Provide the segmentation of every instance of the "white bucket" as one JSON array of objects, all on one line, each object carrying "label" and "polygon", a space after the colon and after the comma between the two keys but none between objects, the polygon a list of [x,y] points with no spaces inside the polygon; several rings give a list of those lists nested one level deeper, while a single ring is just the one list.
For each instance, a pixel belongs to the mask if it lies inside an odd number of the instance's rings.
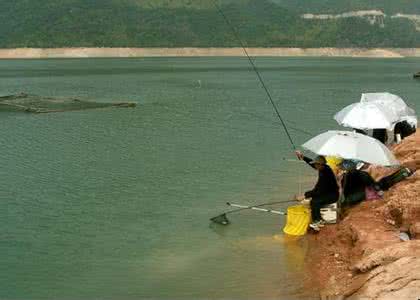
[{"label": "white bucket", "polygon": [[335,224],[337,221],[337,203],[333,203],[322,207],[320,210],[322,219],[327,223],[331,224]]}]

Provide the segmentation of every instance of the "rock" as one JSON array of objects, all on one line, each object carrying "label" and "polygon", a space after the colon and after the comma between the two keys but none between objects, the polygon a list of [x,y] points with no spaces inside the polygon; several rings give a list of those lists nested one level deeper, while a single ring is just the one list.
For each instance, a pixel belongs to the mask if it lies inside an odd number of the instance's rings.
[{"label": "rock", "polygon": [[409,229],[410,235],[412,239],[419,239],[420,237],[420,222],[415,222],[417,223],[412,224]]},{"label": "rock", "polygon": [[393,225],[400,227],[403,222],[403,213],[401,209],[399,208],[392,208],[391,210],[390,208],[389,214],[392,216],[393,220],[393,224],[391,223]]},{"label": "rock", "polygon": [[371,299],[391,300],[398,299],[418,299],[420,292],[420,257],[403,257],[385,266],[376,268],[368,277],[362,278],[366,281],[357,290],[353,290],[351,294],[347,294],[348,298],[347,299],[353,300],[362,299],[366,300]]},{"label": "rock", "polygon": [[410,239],[410,237],[408,233],[407,232],[403,232],[403,231],[399,233],[399,237],[401,241],[409,241]]},{"label": "rock", "polygon": [[420,257],[420,240],[413,241],[415,240],[402,243],[395,244],[376,251],[372,253],[366,257],[362,259],[356,264],[354,265],[353,270],[356,272],[360,272],[364,273],[378,266],[385,265],[389,263],[393,262],[403,257],[418,256]]}]

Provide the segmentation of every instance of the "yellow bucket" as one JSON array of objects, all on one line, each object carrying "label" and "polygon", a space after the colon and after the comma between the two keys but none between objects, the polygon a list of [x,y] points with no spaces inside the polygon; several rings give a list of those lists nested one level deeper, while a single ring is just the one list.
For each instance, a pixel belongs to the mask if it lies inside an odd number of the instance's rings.
[{"label": "yellow bucket", "polygon": [[306,234],[307,229],[311,220],[311,215],[310,208],[306,206],[302,205],[296,205],[288,208],[287,213],[287,220],[286,225],[283,230],[285,234],[291,235],[298,236]]}]

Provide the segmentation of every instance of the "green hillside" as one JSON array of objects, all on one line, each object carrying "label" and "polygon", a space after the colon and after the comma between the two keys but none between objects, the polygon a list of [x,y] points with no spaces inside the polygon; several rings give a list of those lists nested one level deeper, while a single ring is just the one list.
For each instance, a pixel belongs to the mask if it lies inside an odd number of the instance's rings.
[{"label": "green hillside", "polygon": [[[46,0],[42,1],[26,0],[0,0],[0,48],[29,47],[221,47],[239,46],[221,16],[213,6],[211,0]],[[399,5],[390,1],[343,1],[321,0],[316,1],[300,0],[218,0],[226,14],[238,30],[242,38],[248,46],[269,47],[420,47],[420,33],[412,21],[399,18],[385,18],[383,25],[370,23],[366,18],[348,18],[329,20],[306,20],[301,18],[301,13],[342,13],[350,10],[369,9],[382,9],[391,13],[401,12],[410,13],[420,12],[420,1],[398,1]]]}]

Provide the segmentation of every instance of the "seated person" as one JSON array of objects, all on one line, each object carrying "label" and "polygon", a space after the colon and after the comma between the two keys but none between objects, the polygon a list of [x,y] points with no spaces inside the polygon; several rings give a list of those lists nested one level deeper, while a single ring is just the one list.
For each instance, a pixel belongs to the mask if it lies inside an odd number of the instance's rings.
[{"label": "seated person", "polygon": [[355,167],[353,163],[346,160],[341,165],[341,167],[347,167],[347,171],[343,176],[341,182],[345,199],[343,204],[348,205],[356,204],[366,199],[368,191],[378,192],[379,195],[383,191],[387,191],[390,187],[413,174],[413,171],[408,168],[402,168],[391,174],[382,178],[378,181],[376,181],[371,177],[369,173],[365,171],[369,164],[360,162]]},{"label": "seated person", "polygon": [[396,124],[394,128],[395,140],[397,140],[396,136],[399,134],[401,139],[403,139],[416,132],[416,128],[408,123],[407,121],[403,121],[396,123]]},{"label": "seated person", "polygon": [[368,165],[360,162],[356,166],[351,168],[344,174],[342,179],[341,184],[343,188],[343,192],[345,199],[343,204],[347,205],[351,205],[356,204],[366,199],[366,192],[368,188],[372,188],[376,191],[379,191],[380,189],[377,182],[371,177],[369,173],[365,171]]},{"label": "seated person", "polygon": [[324,156],[318,156],[313,160],[309,158],[304,156],[299,150],[295,152],[299,160],[303,160],[310,166],[314,169],[318,171],[318,180],[316,184],[312,190],[305,192],[304,197],[301,196],[297,199],[306,199],[310,198],[311,199],[310,203],[312,219],[312,223],[310,225],[311,228],[318,231],[323,224],[320,211],[321,207],[325,205],[333,203],[338,201],[339,195],[339,190],[335,175],[331,168],[326,164],[326,160]]},{"label": "seated person", "polygon": [[372,137],[378,140],[384,144],[386,143],[387,139],[387,133],[386,129],[373,129]]}]

